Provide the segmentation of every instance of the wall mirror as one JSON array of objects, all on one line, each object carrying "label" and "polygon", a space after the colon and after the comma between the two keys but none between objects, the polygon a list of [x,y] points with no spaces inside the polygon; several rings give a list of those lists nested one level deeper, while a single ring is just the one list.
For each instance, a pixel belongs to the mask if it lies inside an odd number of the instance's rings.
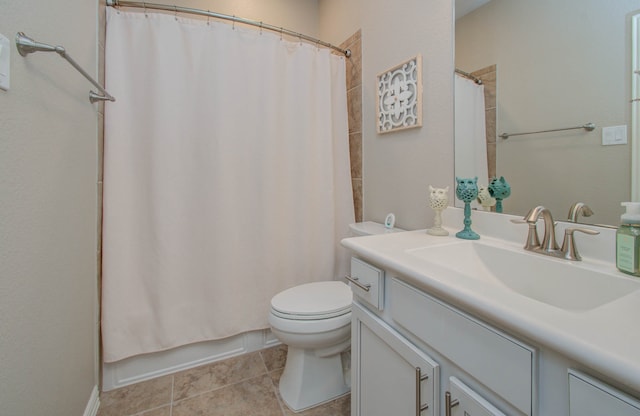
[{"label": "wall mirror", "polygon": [[[631,200],[632,136],[632,78],[640,76],[632,72],[632,17],[640,12],[638,0],[618,0],[611,2],[596,0],[456,0],[455,60],[457,69],[486,78],[484,85],[491,93],[485,96],[485,114],[486,148],[489,155],[489,175],[503,176],[511,186],[511,194],[503,203],[503,212],[522,216],[535,205],[544,205],[550,209],[556,220],[567,220],[570,207],[578,201],[587,204],[593,213],[590,217],[579,216],[579,222],[617,226],[622,209],[620,202]],[[456,176],[470,176],[470,162],[461,160],[458,153],[470,147],[459,140],[464,130],[456,113]],[[595,130],[576,129],[499,138],[502,133],[514,134],[580,126],[587,123],[596,124]],[[609,142],[622,143],[626,132],[625,144],[603,145],[603,132]],[[487,184],[488,178],[479,175],[478,184]],[[461,100],[456,92],[456,108]]]}]

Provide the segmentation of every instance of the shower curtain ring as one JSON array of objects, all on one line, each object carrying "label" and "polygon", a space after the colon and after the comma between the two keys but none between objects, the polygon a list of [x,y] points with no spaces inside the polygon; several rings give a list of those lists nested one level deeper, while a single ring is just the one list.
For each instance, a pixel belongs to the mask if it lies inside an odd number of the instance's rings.
[{"label": "shower curtain ring", "polygon": [[207,16],[207,25],[210,25],[210,16],[211,18],[210,13],[211,13],[208,9],[207,11],[208,15]]},{"label": "shower curtain ring", "polygon": [[282,42],[283,38],[283,27],[280,27],[280,39]]},{"label": "shower curtain ring", "polygon": [[178,12],[177,7],[178,6],[174,5],[174,17],[176,21],[178,21],[177,14]]},{"label": "shower curtain ring", "polygon": [[148,18],[147,10],[146,6],[146,2],[143,2],[143,5],[145,18]]},{"label": "shower curtain ring", "polygon": [[235,27],[236,17],[237,16],[233,15],[232,24],[232,29],[235,30]]},{"label": "shower curtain ring", "polygon": [[262,35],[263,23],[261,20],[260,25],[260,35]]}]

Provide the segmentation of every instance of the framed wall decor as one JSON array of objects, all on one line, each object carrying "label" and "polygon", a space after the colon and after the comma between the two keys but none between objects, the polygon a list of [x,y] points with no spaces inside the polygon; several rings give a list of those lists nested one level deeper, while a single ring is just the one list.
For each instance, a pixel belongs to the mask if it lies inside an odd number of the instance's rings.
[{"label": "framed wall decor", "polygon": [[419,54],[414,57],[382,73],[377,76],[377,92],[376,115],[377,133],[383,133],[422,126],[422,58]]}]

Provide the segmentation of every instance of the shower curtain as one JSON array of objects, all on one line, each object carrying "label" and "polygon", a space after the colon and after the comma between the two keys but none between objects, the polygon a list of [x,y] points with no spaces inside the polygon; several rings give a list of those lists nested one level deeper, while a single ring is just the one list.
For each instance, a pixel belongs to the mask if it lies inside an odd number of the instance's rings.
[{"label": "shower curtain", "polygon": [[[478,177],[478,185],[488,186],[488,170],[485,117],[484,85],[479,85],[467,78],[456,74],[455,79],[455,175],[462,178],[469,178]],[[460,207],[465,206],[463,202],[456,199],[455,204]],[[473,208],[479,206],[475,200],[472,204]]]},{"label": "shower curtain", "polygon": [[283,289],[306,282],[335,279],[348,270],[348,254],[340,246],[340,239],[348,235],[348,224],[354,220],[350,175],[344,58],[312,45],[282,40],[280,35],[220,22],[195,20],[166,14],[118,11],[107,7],[106,86],[118,100],[105,106],[102,323],[104,361],[111,362],[135,355],[165,350],[195,342],[219,339],[252,330],[267,328],[270,297]]}]

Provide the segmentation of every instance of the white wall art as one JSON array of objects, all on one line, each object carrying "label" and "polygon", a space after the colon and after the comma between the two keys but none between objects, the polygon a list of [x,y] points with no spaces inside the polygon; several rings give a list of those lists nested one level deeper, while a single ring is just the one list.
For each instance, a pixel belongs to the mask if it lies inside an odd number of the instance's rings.
[{"label": "white wall art", "polygon": [[376,113],[377,133],[383,133],[422,126],[422,58],[419,54],[414,57],[382,73],[377,76],[377,98]]}]

